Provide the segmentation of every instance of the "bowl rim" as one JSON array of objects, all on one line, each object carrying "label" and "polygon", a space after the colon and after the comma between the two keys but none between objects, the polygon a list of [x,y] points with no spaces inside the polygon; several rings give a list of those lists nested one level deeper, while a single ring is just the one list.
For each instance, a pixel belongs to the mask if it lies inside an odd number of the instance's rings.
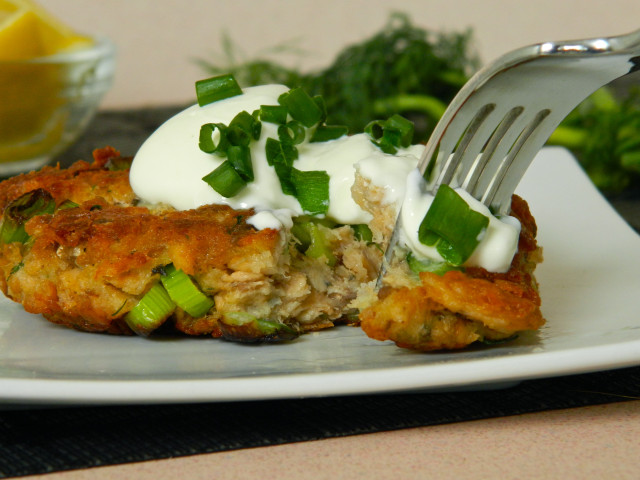
[{"label": "bowl rim", "polygon": [[116,52],[116,47],[112,40],[106,36],[102,35],[86,36],[93,40],[93,44],[86,48],[73,49],[50,55],[21,60],[0,60],[0,65],[57,64],[79,63],[104,58],[114,57]]}]

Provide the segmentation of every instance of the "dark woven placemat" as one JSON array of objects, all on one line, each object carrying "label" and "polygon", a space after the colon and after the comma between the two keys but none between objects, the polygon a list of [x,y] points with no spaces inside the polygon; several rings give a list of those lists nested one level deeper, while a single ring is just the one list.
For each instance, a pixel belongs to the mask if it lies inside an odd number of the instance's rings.
[{"label": "dark woven placemat", "polygon": [[329,438],[422,426],[450,423],[549,410],[617,402],[640,397],[640,366],[596,373],[523,382],[515,387],[502,390],[441,393],[425,393],[321,398],[252,402],[170,405],[149,405],[35,409],[0,411],[0,478],[133,462]]}]

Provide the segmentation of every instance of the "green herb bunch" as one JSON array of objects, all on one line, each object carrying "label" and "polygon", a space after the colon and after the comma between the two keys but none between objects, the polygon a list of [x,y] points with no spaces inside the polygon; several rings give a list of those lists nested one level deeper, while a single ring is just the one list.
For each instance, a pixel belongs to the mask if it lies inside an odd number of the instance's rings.
[{"label": "green herb bunch", "polygon": [[607,86],[598,90],[578,106],[561,124],[549,139],[549,144],[563,146],[571,150],[596,186],[604,192],[613,193],[640,187],[640,87],[632,87],[617,96],[613,87]]},{"label": "green herb bunch", "polygon": [[226,38],[227,63],[218,65],[203,61],[198,62],[211,74],[232,73],[242,87],[277,82],[291,88],[301,87],[312,95],[321,95],[325,100],[330,123],[349,125],[350,133],[361,132],[369,122],[375,119],[387,118],[396,113],[403,115],[416,123],[414,142],[425,142],[447,105],[480,64],[478,57],[471,53],[471,31],[460,33],[434,33],[413,25],[407,15],[394,12],[382,30],[363,42],[346,47],[328,68],[317,72],[303,73],[266,59],[235,62],[233,47]]}]

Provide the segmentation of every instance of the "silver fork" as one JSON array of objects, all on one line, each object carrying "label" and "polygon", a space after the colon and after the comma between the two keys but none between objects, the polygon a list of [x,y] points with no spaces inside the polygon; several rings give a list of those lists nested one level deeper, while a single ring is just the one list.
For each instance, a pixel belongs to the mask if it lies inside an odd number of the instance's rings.
[{"label": "silver fork", "polygon": [[420,172],[427,178],[429,191],[435,192],[442,183],[461,187],[498,214],[508,214],[512,194],[534,157],[563,119],[581,102],[597,89],[622,76],[640,69],[640,30],[629,34],[615,37],[570,41],[541,43],[512,51],[480,71],[468,81],[451,103],[430,137],[419,165]]},{"label": "silver fork", "polygon": [[[512,195],[534,157],[563,119],[580,103],[599,88],[624,75],[640,70],[640,30],[616,37],[543,43],[521,48],[506,54],[474,75],[463,87],[450,104],[431,135],[418,166],[420,171],[427,181],[427,189],[434,194],[442,183],[462,188],[499,215],[508,214]],[[401,215],[398,220],[391,238],[377,284],[381,286],[386,264],[391,260],[400,229]]]}]

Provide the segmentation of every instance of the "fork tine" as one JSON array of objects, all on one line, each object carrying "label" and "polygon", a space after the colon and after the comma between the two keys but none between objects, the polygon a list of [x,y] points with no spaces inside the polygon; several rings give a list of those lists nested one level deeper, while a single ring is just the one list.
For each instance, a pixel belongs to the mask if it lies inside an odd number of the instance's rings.
[{"label": "fork tine", "polygon": [[[431,182],[430,189],[434,192],[442,183],[458,186],[464,183],[470,173],[476,170],[483,160],[480,154],[485,150],[488,140],[498,130],[506,128],[517,116],[517,111],[506,112],[503,107],[499,107],[494,103],[488,103],[478,108],[471,102],[465,105],[449,125],[438,146],[438,154],[441,158],[441,166],[439,172]],[[462,122],[472,114],[466,112],[475,112],[466,126]]]},{"label": "fork tine", "polygon": [[559,121],[550,117],[550,109],[541,109],[522,132],[501,165],[495,176],[493,181],[480,200],[486,205],[491,206],[497,214],[507,214],[510,208],[511,197],[525,172],[535,156],[548,137],[550,132]]},{"label": "fork tine", "polygon": [[524,107],[515,107],[508,111],[490,137],[486,143],[480,155],[479,154],[471,169],[460,172],[461,183],[461,187],[467,190],[471,193],[474,186],[482,176],[486,174],[487,167],[492,163],[491,161],[494,155],[500,159],[500,152],[504,149],[505,139],[517,126]]},{"label": "fork tine", "polygon": [[481,167],[470,173],[463,186],[471,195],[481,201],[488,201],[487,192],[493,184],[496,189],[494,179],[512,160],[509,156],[510,151],[515,155],[519,149],[513,149],[519,140],[524,141],[523,134],[535,120],[535,115],[531,113],[532,109],[520,106],[512,109],[501,125],[492,136],[481,156]]},{"label": "fork tine", "polygon": [[[451,183],[461,163],[463,154],[467,151],[473,138],[477,136],[478,132],[486,120],[491,114],[495,108],[495,104],[488,104],[480,108],[466,127],[460,137],[453,136],[448,132],[459,132],[464,126],[459,127],[455,125],[450,125],[448,131],[443,137],[439,145],[438,151],[438,155],[444,163],[441,167],[439,173],[433,183],[433,188],[437,188],[438,185]],[[457,120],[462,120],[461,115]]]}]

